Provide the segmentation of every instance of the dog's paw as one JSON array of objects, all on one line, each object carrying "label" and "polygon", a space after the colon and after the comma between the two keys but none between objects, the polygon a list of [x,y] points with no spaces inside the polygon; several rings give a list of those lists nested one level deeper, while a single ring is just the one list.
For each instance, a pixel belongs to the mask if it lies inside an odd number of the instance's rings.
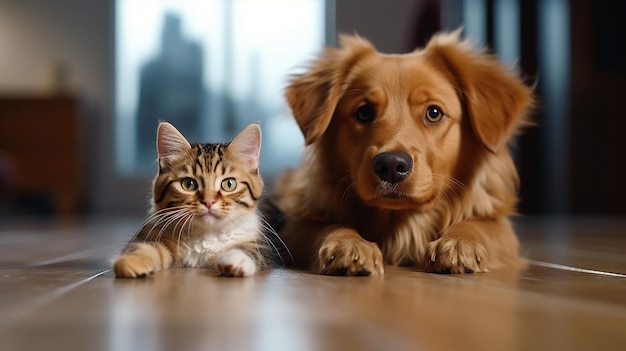
[{"label": "dog's paw", "polygon": [[241,277],[254,275],[257,270],[257,266],[253,259],[246,253],[238,249],[232,249],[219,256],[216,261],[216,268],[220,275],[226,277]]},{"label": "dog's paw", "polygon": [[321,274],[345,276],[382,276],[384,272],[382,252],[376,243],[366,241],[357,234],[348,236],[338,233],[339,235],[329,235],[324,241],[319,251],[319,271]]},{"label": "dog's paw", "polygon": [[113,269],[117,278],[142,278],[156,271],[155,263],[151,258],[141,255],[122,255],[114,261]]},{"label": "dog's paw", "polygon": [[427,265],[427,271],[438,273],[461,273],[488,272],[487,266],[488,256],[486,248],[481,244],[472,240],[456,237],[448,237],[444,235],[443,237],[430,243],[426,251]]}]

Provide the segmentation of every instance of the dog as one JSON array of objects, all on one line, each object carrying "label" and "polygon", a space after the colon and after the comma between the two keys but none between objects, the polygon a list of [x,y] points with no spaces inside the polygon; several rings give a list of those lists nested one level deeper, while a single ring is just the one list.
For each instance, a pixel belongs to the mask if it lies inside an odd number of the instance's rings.
[{"label": "dog", "polygon": [[285,218],[279,233],[298,267],[307,267],[321,274],[353,276],[383,275],[385,265],[412,266],[428,272],[449,273],[485,272],[520,264],[519,243],[509,218],[516,213],[519,178],[509,148],[510,140],[527,124],[534,101],[532,88],[493,55],[483,50],[474,50],[470,42],[462,38],[458,31],[435,34],[425,47],[406,54],[385,54],[378,52],[372,44],[358,35],[340,35],[338,48],[326,47],[310,64],[303,73],[293,75],[286,85],[285,97],[307,145],[301,163],[297,168],[286,170],[277,181],[274,202]]}]

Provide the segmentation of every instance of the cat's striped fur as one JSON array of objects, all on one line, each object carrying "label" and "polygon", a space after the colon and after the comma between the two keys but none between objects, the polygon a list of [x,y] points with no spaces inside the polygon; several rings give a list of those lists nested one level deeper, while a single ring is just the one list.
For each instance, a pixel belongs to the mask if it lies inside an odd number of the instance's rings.
[{"label": "cat's striped fur", "polygon": [[214,268],[222,276],[248,276],[267,266],[270,244],[263,235],[263,221],[257,207],[263,192],[263,182],[259,173],[258,160],[261,142],[261,133],[258,124],[250,124],[232,142],[225,144],[191,144],[169,123],[161,122],[157,131],[158,173],[153,183],[152,210],[143,225],[113,264],[116,277],[139,278],[169,267],[191,267]]}]

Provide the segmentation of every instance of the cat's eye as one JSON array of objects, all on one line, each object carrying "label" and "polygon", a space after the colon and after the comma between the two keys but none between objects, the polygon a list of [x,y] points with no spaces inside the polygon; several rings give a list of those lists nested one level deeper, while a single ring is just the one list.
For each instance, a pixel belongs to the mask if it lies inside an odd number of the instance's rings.
[{"label": "cat's eye", "polygon": [[425,115],[425,121],[431,124],[436,124],[440,123],[443,119],[445,115],[441,109],[437,106],[436,105],[432,105],[427,108]]},{"label": "cat's eye", "polygon": [[222,181],[221,186],[222,190],[227,191],[225,192],[230,192],[235,190],[237,186],[237,183],[235,179],[233,178],[227,178]]},{"label": "cat's eye", "polygon": [[198,184],[196,180],[192,178],[188,177],[185,178],[181,180],[181,185],[184,191],[194,191],[198,189]]},{"label": "cat's eye", "polygon": [[374,107],[370,104],[366,104],[361,106],[356,110],[355,114],[355,118],[359,123],[364,124],[368,124],[374,121],[375,117],[375,111]]}]

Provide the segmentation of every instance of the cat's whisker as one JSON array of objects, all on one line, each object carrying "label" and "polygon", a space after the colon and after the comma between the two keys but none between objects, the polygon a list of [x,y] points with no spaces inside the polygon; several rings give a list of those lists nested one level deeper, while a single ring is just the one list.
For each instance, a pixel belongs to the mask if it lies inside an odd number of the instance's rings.
[{"label": "cat's whisker", "polygon": [[[172,217],[177,216],[184,212],[184,210],[173,211],[164,213],[155,218],[156,220],[152,223],[152,227],[147,232],[144,238],[144,241],[158,241],[160,238],[161,232],[164,227],[164,224],[168,222]],[[159,232],[154,239],[151,235],[156,228],[160,228]]]},{"label": "cat's whisker", "polygon": [[191,233],[193,228],[194,222],[196,215],[197,214],[192,214],[189,221],[187,233],[187,238],[189,238],[191,237]]},{"label": "cat's whisker", "polygon": [[156,228],[161,228],[163,223],[166,223],[171,217],[176,215],[182,212],[183,211],[171,211],[167,212],[164,212],[153,218],[153,219],[147,224],[152,226],[146,232],[145,230],[145,235],[144,239],[146,240],[150,240],[152,241],[153,239],[151,235]]},{"label": "cat's whisker", "polygon": [[[160,241],[163,234],[166,232],[170,225],[174,223],[178,224],[179,220],[187,215],[187,212],[182,212],[171,216],[164,224],[157,235],[155,241]],[[175,226],[173,231],[170,232],[174,233],[175,231],[176,226]]]},{"label": "cat's whisker", "polygon": [[[190,211],[185,211],[185,212],[182,217],[178,218],[174,227],[172,231],[173,234],[175,235],[177,231],[178,226],[183,222],[183,225],[186,218],[190,213]],[[182,230],[182,226],[181,224],[181,228]]]},{"label": "cat's whisker", "polygon": [[180,247],[181,238],[186,225],[188,227],[187,232],[187,237],[189,237],[192,228],[191,227],[193,224],[193,220],[195,216],[195,214],[191,213],[189,213],[188,217],[184,219],[183,223],[177,237],[177,247]]},{"label": "cat's whisker", "polygon": [[[280,265],[283,266],[285,265],[284,259],[283,259],[277,246],[261,231],[260,234],[263,240],[267,246],[273,248],[273,249],[276,253],[278,256],[280,261]],[[260,251],[260,250],[261,249],[257,250]]]},{"label": "cat's whisker", "polygon": [[[275,238],[277,239],[280,244],[284,247],[292,262],[295,264],[295,260],[286,244],[275,230],[269,223],[264,216],[260,215],[261,224],[263,228]],[[266,240],[275,250],[280,258],[282,265],[286,264],[285,263],[282,257],[283,256],[279,248],[275,245],[271,239],[267,237],[265,233],[262,230],[261,233]]]},{"label": "cat's whisker", "polygon": [[[138,236],[142,234],[147,234],[143,241],[147,241],[149,233],[154,229],[154,225],[153,221],[159,222],[163,218],[170,214],[172,212],[176,212],[182,210],[178,207],[185,207],[183,206],[178,206],[176,207],[166,208],[152,213],[147,217],[139,228],[135,233],[130,241],[134,241]],[[148,232],[144,232],[144,228],[146,228],[149,224],[153,224],[153,226]]]}]

